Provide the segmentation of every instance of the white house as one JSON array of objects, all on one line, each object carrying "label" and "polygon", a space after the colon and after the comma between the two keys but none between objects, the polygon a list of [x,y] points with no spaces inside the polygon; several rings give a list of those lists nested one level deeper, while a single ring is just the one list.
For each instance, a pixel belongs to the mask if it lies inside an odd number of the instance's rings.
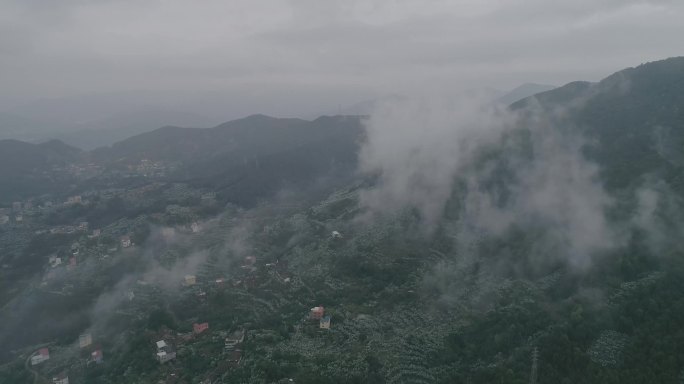
[{"label": "white house", "polygon": [[84,348],[92,344],[92,338],[91,334],[87,333],[88,334],[81,334],[79,337],[79,346],[80,348]]},{"label": "white house", "polygon": [[59,257],[54,256],[50,256],[49,259],[49,263],[53,268],[58,266],[62,264],[62,259]]},{"label": "white house", "polygon": [[120,240],[121,244],[121,245],[123,248],[127,248],[131,246],[132,244],[131,240],[129,236],[122,236]]},{"label": "white house", "polygon": [[157,350],[156,359],[162,364],[175,358],[177,353],[171,349],[171,348],[164,340],[156,341]]},{"label": "white house", "polygon": [[50,359],[49,351],[48,348],[41,348],[38,352],[38,353],[31,357],[30,362],[31,360],[31,365],[35,365],[40,364]]},{"label": "white house", "polygon": [[66,373],[67,372],[63,372],[52,378],[53,384],[69,384],[69,379]]},{"label": "white house", "polygon": [[184,278],[184,285],[187,286],[191,286],[196,284],[196,276],[194,275],[186,275]]}]

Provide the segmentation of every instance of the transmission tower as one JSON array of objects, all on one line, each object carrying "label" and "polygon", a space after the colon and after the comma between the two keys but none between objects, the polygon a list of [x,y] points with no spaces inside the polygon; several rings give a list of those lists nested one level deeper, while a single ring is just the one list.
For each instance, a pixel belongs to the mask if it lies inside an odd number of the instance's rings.
[{"label": "transmission tower", "polygon": [[538,370],[538,349],[539,348],[535,347],[532,352],[532,364],[530,378],[530,384],[537,384]]}]

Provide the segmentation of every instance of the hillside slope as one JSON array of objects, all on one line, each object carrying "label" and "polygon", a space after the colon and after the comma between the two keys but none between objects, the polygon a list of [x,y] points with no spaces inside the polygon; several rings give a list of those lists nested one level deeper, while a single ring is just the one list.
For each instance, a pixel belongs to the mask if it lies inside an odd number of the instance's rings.
[{"label": "hillside slope", "polygon": [[641,176],[655,174],[669,183],[677,190],[684,194],[684,179],[682,175],[684,136],[684,57],[677,57],[645,64],[617,72],[597,83],[573,82],[557,89],[541,93],[514,103],[510,108],[520,111],[527,109],[533,113],[541,109],[553,115],[555,123],[581,133],[589,140],[586,150],[589,157],[597,161],[603,168],[602,177],[608,188],[615,189],[623,188],[638,182]]},{"label": "hillside slope", "polygon": [[356,117],[322,117],[312,121],[296,119],[282,119],[259,115],[254,115],[246,118],[229,122],[210,129],[192,129],[173,127],[166,127],[127,139],[108,148],[101,148],[92,153],[98,162],[121,166],[145,159],[176,164],[178,169],[171,176],[194,184],[216,189],[225,200],[240,203],[254,203],[258,198],[268,196],[287,186],[292,187],[325,178],[331,180],[348,178],[355,172],[359,140],[363,134],[361,120]]}]

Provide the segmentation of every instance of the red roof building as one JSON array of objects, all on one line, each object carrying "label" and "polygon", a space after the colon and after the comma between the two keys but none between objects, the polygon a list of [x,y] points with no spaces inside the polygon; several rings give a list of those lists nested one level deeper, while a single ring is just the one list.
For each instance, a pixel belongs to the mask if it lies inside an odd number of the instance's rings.
[{"label": "red roof building", "polygon": [[33,355],[30,360],[31,360],[31,365],[35,365],[40,364],[45,361],[50,359],[49,351],[48,348],[42,348],[40,349],[39,349],[37,354]]},{"label": "red roof building", "polygon": [[99,364],[103,362],[103,354],[101,349],[97,349],[91,353],[91,360],[96,363]]},{"label": "red roof building", "polygon": [[195,334],[199,334],[203,332],[209,328],[209,324],[206,322],[204,323],[194,323],[193,326],[193,330]]}]

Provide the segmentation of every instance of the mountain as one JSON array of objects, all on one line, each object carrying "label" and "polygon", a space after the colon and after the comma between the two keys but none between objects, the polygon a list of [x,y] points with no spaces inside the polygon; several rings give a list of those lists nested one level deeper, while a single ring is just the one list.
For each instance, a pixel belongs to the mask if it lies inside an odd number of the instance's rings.
[{"label": "mountain", "polygon": [[173,125],[187,127],[206,127],[211,125],[211,120],[196,114],[179,111],[167,110],[155,108],[147,108],[133,111],[120,113],[101,119],[76,124],[70,129],[59,132],[50,133],[51,137],[56,138],[66,143],[86,150],[90,150],[98,147],[107,146],[132,136],[153,130],[163,126]]},{"label": "mountain", "polygon": [[[360,119],[356,117],[322,117],[312,121],[274,118],[263,115],[254,115],[249,117],[225,123],[213,128],[186,128],[167,126],[120,141],[109,147],[101,147],[89,152],[83,152],[56,139],[44,144],[33,144],[12,140],[3,141],[3,146],[8,148],[2,152],[5,167],[0,170],[0,176],[11,181],[15,187],[7,186],[0,194],[4,202],[11,198],[4,193],[26,191],[21,185],[37,187],[36,192],[42,191],[33,180],[39,175],[50,175],[52,170],[72,162],[81,164],[85,160],[107,168],[125,170],[143,160],[162,162],[172,169],[167,177],[212,187],[223,194],[224,199],[239,203],[251,203],[288,185],[305,184],[335,174],[336,179],[343,180],[355,171],[358,144],[363,132]],[[44,185],[49,190],[61,182],[58,178]]]},{"label": "mountain", "polygon": [[138,161],[144,158],[157,161],[186,161],[215,156],[230,151],[243,151],[250,152],[267,146],[271,150],[276,150],[280,144],[285,144],[291,140],[302,140],[302,130],[309,122],[297,119],[279,119],[261,115],[254,115],[249,117],[225,123],[213,128],[203,129],[184,128],[173,126],[162,127],[149,132],[134,136],[114,144],[109,148],[101,148],[94,151],[97,156],[108,160],[123,159],[130,161]]},{"label": "mountain", "polygon": [[31,141],[43,139],[49,136],[51,132],[63,129],[65,128],[58,124],[44,122],[8,112],[2,112],[0,115],[0,139],[12,139],[26,141]]},{"label": "mountain", "polygon": [[92,152],[95,161],[121,166],[143,160],[161,161],[178,165],[173,177],[211,186],[226,194],[226,198],[232,201],[253,201],[262,194],[268,194],[282,187],[284,183],[310,182],[329,174],[333,170],[338,172],[337,177],[343,178],[352,174],[356,166],[356,155],[363,130],[359,118],[343,116],[322,117],[312,121],[268,117],[264,115],[254,115],[206,129],[194,129],[174,127],[165,127],[118,142],[108,148],[101,148]]},{"label": "mountain", "polygon": [[[411,97],[400,94],[391,94],[373,99],[365,100],[340,109],[330,114],[335,115],[360,116],[366,116],[372,114],[379,106],[397,104],[411,100]],[[472,98],[489,102],[497,100],[501,95],[502,91],[488,87],[482,87],[456,91],[448,94],[439,95],[443,99],[457,102],[460,100]],[[531,95],[533,93],[526,93],[523,97]]]},{"label": "mountain", "polygon": [[130,92],[122,93],[88,94],[54,98],[44,98],[27,102],[12,108],[6,112],[40,121],[53,122],[66,126],[75,126],[90,121],[98,121],[106,119],[112,116],[123,115],[146,109],[160,109],[173,110],[173,108],[162,108],[155,102],[155,98],[164,96],[159,94],[144,92]]},{"label": "mountain", "polygon": [[131,108],[107,116],[89,120],[79,120],[76,114],[69,117],[58,116],[55,120],[50,120],[51,114],[43,114],[37,113],[35,118],[26,106],[18,110],[23,114],[8,112],[0,113],[0,139],[13,139],[34,142],[39,142],[52,139],[58,139],[68,144],[82,149],[89,150],[102,146],[107,146],[131,136],[156,129],[162,126],[173,125],[188,127],[207,127],[213,125],[213,121],[196,114],[169,109],[146,107]]},{"label": "mountain", "polygon": [[[684,152],[684,58],[672,58],[622,70],[597,83],[576,82],[523,99],[510,107],[521,120],[471,157],[471,164],[458,169],[451,182],[435,165],[448,161],[419,150],[406,155],[415,160],[404,164],[425,171],[418,173],[389,168],[401,177],[378,182],[374,187],[389,185],[389,192],[371,201],[382,207],[392,198],[419,195],[418,203],[403,211],[398,207],[368,226],[347,218],[364,208],[364,199],[374,189],[333,195],[330,200],[310,209],[307,217],[345,234],[341,242],[313,235],[282,257],[321,288],[310,304],[334,303],[337,333],[306,336],[298,329],[275,347],[280,353],[290,353],[292,364],[277,359],[270,367],[298,367],[296,381],[319,382],[333,376],[349,382],[377,375],[372,382],[478,383],[529,382],[532,370],[541,382],[627,383],[675,382],[681,378],[684,354],[679,323],[684,315],[684,241],[682,235],[684,204],[684,165],[680,160]],[[422,206],[438,195],[430,192],[447,184],[452,190],[433,233],[419,235],[429,223],[421,220]],[[343,366],[359,360],[360,370],[328,369],[325,364],[309,363],[312,345],[321,345],[314,358],[332,357]],[[361,348],[369,348],[377,360],[356,359]],[[231,377],[244,380],[253,364]]]},{"label": "mountain", "polygon": [[[312,121],[290,118],[275,118],[263,115],[253,115],[248,117],[228,122],[212,128],[204,129],[194,129],[169,126],[129,138],[113,145],[109,148],[98,149],[94,153],[109,159],[125,158],[134,161],[144,158],[152,160],[175,161],[182,161],[214,158],[231,154],[250,157],[267,155],[273,153],[286,150],[323,139],[349,126],[359,127],[359,119],[354,117],[322,117]],[[358,130],[352,133],[358,134]]]},{"label": "mountain", "polygon": [[360,116],[365,116],[369,115],[381,105],[387,103],[393,103],[402,101],[407,99],[407,97],[402,95],[397,94],[394,94],[374,99],[366,100],[356,103],[341,109],[334,113],[339,115]]},{"label": "mountain", "polygon": [[58,140],[53,140],[40,144],[33,144],[10,139],[8,140],[0,140],[0,163],[2,166],[0,176],[5,177],[35,171],[44,172],[47,167],[65,165],[78,159],[82,152],[81,150],[70,146]]},{"label": "mountain", "polygon": [[53,140],[40,144],[33,144],[11,139],[9,140],[0,140],[0,185],[0,201],[9,201],[19,198],[27,193],[36,195],[47,192],[52,192],[65,186],[69,179],[64,177],[57,169],[67,166],[81,160],[84,153],[79,149],[70,146],[58,140]]},{"label": "mountain", "polygon": [[503,104],[508,105],[520,100],[528,97],[538,93],[549,91],[558,87],[557,86],[540,84],[532,83],[525,83],[498,97],[496,101]]},{"label": "mountain", "polygon": [[684,179],[682,175],[684,160],[682,150],[684,143],[684,57],[675,57],[642,65],[617,72],[597,83],[573,82],[559,88],[523,99],[511,105],[514,110],[545,111],[557,117],[557,123],[567,125],[592,141],[586,148],[587,154],[601,165],[603,180],[609,188],[622,188],[639,182],[639,177],[650,174],[664,179],[680,192],[684,193]]}]

